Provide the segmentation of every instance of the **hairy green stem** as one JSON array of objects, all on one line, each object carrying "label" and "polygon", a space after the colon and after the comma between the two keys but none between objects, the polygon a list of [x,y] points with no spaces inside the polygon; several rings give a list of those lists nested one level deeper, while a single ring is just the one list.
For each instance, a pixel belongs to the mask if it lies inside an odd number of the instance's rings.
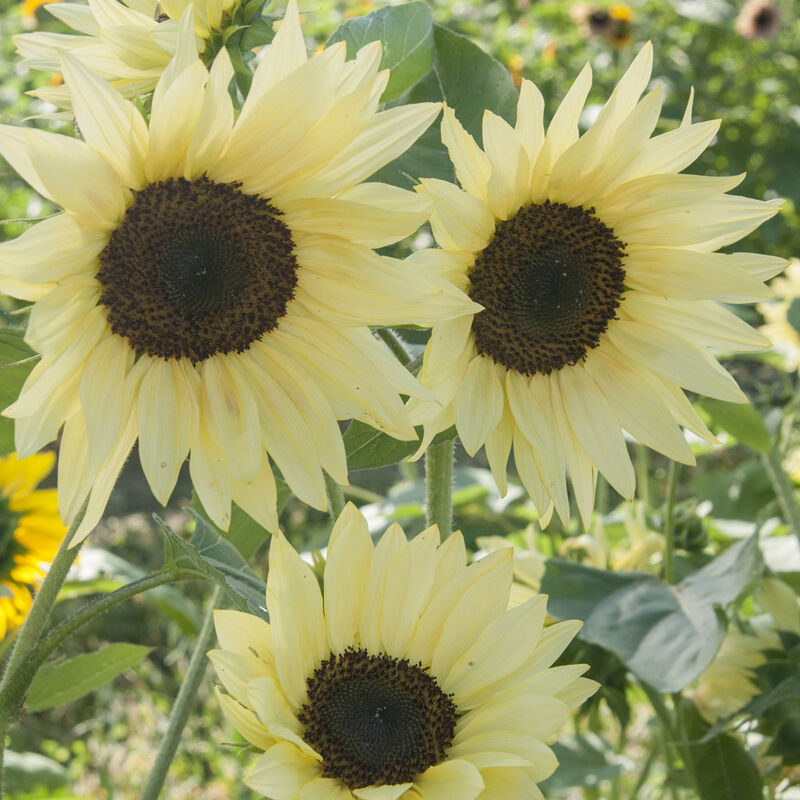
[{"label": "hairy green stem", "polygon": [[762,460],[777,497],[788,527],[799,540],[800,538],[800,507],[796,501],[792,484],[783,468],[781,455],[775,446],[766,453],[762,454]]},{"label": "hairy green stem", "polygon": [[85,505],[74,520],[64,538],[35,597],[27,617],[18,634],[0,684],[0,800],[3,796],[5,739],[12,721],[16,719],[20,705],[35,674],[27,658],[36,646],[48,621],[66,577],[79,552],[79,546],[70,547],[70,543],[84,515]]},{"label": "hairy green stem", "polygon": [[331,517],[335,522],[343,509],[345,504],[345,500],[342,487],[324,471],[325,486],[328,503],[328,510]]},{"label": "hairy green stem", "polygon": [[675,537],[674,533],[675,511],[675,505],[679,472],[679,465],[674,461],[670,461],[667,478],[667,490],[664,507],[663,518],[663,528],[662,532],[665,539],[664,566],[664,578],[666,583],[672,585],[675,581],[674,557],[675,551]]},{"label": "hairy green stem", "polygon": [[400,337],[389,328],[378,328],[375,332],[380,339],[386,344],[398,360],[404,366],[408,366],[412,359],[404,343]]},{"label": "hairy green stem", "polygon": [[187,672],[174,703],[167,730],[162,741],[141,796],[141,800],[156,800],[160,793],[193,705],[197,691],[206,671],[208,663],[206,653],[213,643],[214,639],[213,611],[221,595],[221,589],[218,585],[213,591],[200,633],[190,660]]},{"label": "hairy green stem", "polygon": [[428,526],[436,524],[443,540],[452,533],[452,488],[453,474],[454,440],[450,439],[438,444],[433,444],[427,447],[425,461],[426,485],[426,521]]}]

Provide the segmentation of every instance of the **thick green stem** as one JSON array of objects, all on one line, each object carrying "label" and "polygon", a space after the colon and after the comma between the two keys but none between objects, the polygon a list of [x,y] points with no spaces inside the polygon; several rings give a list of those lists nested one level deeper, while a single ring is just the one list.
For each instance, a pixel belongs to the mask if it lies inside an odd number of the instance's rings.
[{"label": "thick green stem", "polygon": [[408,352],[404,343],[390,328],[380,328],[376,330],[378,337],[382,339],[403,366],[408,366],[412,359]]},{"label": "thick green stem", "polygon": [[679,471],[679,466],[675,461],[670,461],[667,479],[667,491],[665,501],[663,517],[663,534],[665,538],[664,567],[664,579],[667,584],[673,584],[675,580],[674,560],[675,546],[674,524],[675,520],[675,505]]},{"label": "thick green stem", "polygon": [[767,453],[762,454],[762,459],[766,470],[777,496],[787,524],[796,537],[800,540],[800,507],[795,499],[792,483],[783,468],[781,456],[776,447],[772,447]]},{"label": "thick green stem", "polygon": [[325,472],[324,475],[326,492],[328,503],[328,510],[331,517],[335,522],[344,507],[345,501],[343,490],[339,484]]},{"label": "thick green stem", "polygon": [[84,508],[76,517],[64,538],[35,597],[29,613],[18,634],[0,684],[0,800],[3,796],[4,774],[3,770],[5,741],[11,722],[15,720],[24,696],[34,677],[35,669],[31,669],[28,657],[36,646],[49,619],[53,607],[69,571],[77,556],[80,548],[69,545],[83,517]]},{"label": "thick green stem", "polygon": [[217,586],[212,594],[200,633],[189,663],[187,672],[174,703],[167,730],[165,734],[141,796],[141,800],[156,800],[160,793],[193,705],[197,690],[205,674],[208,662],[206,654],[214,640],[213,611],[221,595],[221,588]]},{"label": "thick green stem", "polygon": [[438,444],[431,444],[426,451],[425,467],[426,477],[426,517],[427,525],[437,524],[442,539],[447,538],[452,531],[452,490],[454,447],[454,440],[450,439]]},{"label": "thick green stem", "polygon": [[650,456],[648,448],[644,445],[638,442],[634,445],[635,455],[634,461],[638,491],[638,497],[650,507],[652,498],[651,492],[650,469]]}]

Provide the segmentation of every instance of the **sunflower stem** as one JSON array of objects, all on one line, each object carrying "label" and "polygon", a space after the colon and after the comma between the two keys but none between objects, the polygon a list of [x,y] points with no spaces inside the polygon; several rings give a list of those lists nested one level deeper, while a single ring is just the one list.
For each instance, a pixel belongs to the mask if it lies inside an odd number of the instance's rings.
[{"label": "sunflower stem", "polygon": [[389,348],[398,360],[404,366],[408,366],[412,359],[402,339],[392,330],[388,328],[379,328],[375,331],[378,336]]},{"label": "sunflower stem", "polygon": [[213,643],[214,638],[213,611],[221,595],[221,589],[218,585],[213,591],[200,633],[191,657],[187,672],[174,703],[167,730],[163,738],[145,786],[141,795],[141,800],[156,800],[160,793],[183,731],[194,703],[197,690],[204,676],[207,666],[207,651]]},{"label": "sunflower stem", "polygon": [[675,548],[674,526],[675,518],[675,506],[679,469],[679,465],[674,461],[670,461],[667,478],[667,489],[663,517],[663,535],[665,539],[664,566],[664,579],[667,584],[673,584],[675,580],[674,560]]},{"label": "sunflower stem", "polygon": [[345,504],[345,499],[343,489],[327,472],[324,472],[325,486],[328,503],[328,511],[334,523],[343,509]]},{"label": "sunflower stem", "polygon": [[638,442],[634,444],[635,454],[635,458],[634,462],[638,489],[638,495],[641,500],[644,500],[648,507],[651,505],[651,487],[649,467],[650,458],[648,448],[644,445]]},{"label": "sunflower stem", "polygon": [[4,759],[5,741],[11,722],[15,721],[25,695],[35,675],[35,670],[27,658],[36,646],[49,619],[61,588],[73,563],[77,557],[80,546],[70,547],[70,543],[82,520],[85,510],[85,504],[74,520],[62,541],[45,577],[36,594],[28,615],[19,631],[0,683],[0,800],[4,792]]},{"label": "sunflower stem", "polygon": [[789,478],[783,468],[781,455],[776,447],[771,447],[769,451],[762,455],[762,460],[771,483],[776,494],[787,524],[796,537],[800,540],[800,507],[795,499],[793,487]]},{"label": "sunflower stem", "polygon": [[452,532],[452,490],[453,474],[454,440],[450,439],[437,444],[432,444],[427,448],[425,462],[426,484],[426,522],[428,526],[437,524],[442,539],[446,539]]}]

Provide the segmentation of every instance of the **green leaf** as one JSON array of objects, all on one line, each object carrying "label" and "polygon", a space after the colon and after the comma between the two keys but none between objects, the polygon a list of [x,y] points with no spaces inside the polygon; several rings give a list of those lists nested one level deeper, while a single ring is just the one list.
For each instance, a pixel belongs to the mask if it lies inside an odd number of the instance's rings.
[{"label": "green leaf", "polygon": [[235,42],[236,46],[242,50],[249,50],[271,43],[275,35],[275,31],[273,25],[275,18],[271,16],[265,16],[248,25],[244,30],[239,39]]},{"label": "green leaf", "polygon": [[409,102],[432,101],[444,101],[455,110],[456,115],[464,127],[480,144],[484,110],[488,109],[513,124],[516,118],[516,109],[518,94],[509,72],[502,63],[489,55],[471,40],[440,25],[436,25],[434,30],[435,60],[431,72],[410,91],[408,98]]},{"label": "green leaf", "polygon": [[239,610],[250,612],[266,618],[265,604],[266,586],[259,576],[252,570],[237,549],[217,532],[213,525],[190,508],[190,512],[195,519],[195,529],[188,542],[177,534],[162,520],[156,516],[156,520],[165,536],[165,566],[174,566],[194,571],[200,576],[223,587]]},{"label": "green leaf", "polygon": [[707,414],[710,419],[711,427],[714,431],[724,430],[733,436],[739,441],[757,452],[766,452],[770,449],[771,437],[761,416],[755,408],[748,404],[733,403],[711,398],[703,398],[697,403]]},{"label": "green leaf", "polygon": [[755,537],[734,544],[720,556],[676,586],[667,586],[651,576],[643,573],[610,572],[555,558],[548,559],[540,591],[550,596],[548,607],[550,613],[559,619],[578,618],[585,621],[579,636],[585,641],[599,645],[615,653],[632,672],[661,692],[677,692],[695,679],[710,664],[720,645],[727,628],[718,608],[730,603],[760,574],[761,560]]},{"label": "green leaf", "polygon": [[[4,327],[0,332],[0,412],[16,400],[23,385],[38,359],[36,355],[23,341],[24,331]],[[14,420],[0,416],[0,456],[14,451]]]},{"label": "green leaf", "polygon": [[54,791],[66,785],[68,778],[66,769],[58,762],[37,753],[27,752],[19,753],[6,750],[4,760],[4,787],[9,796],[39,790]]},{"label": "green leaf", "polygon": [[722,734],[704,742],[704,737],[710,726],[704,721],[694,705],[684,698],[682,706],[688,743],[685,749],[688,770],[695,780],[699,800],[763,800],[762,780],[757,766],[739,739],[729,734]]},{"label": "green leaf", "polygon": [[27,698],[26,705],[29,712],[36,712],[68,703],[85,695],[113,679],[126,670],[135,666],[145,658],[152,648],[140,645],[125,643],[116,643],[94,652],[43,665],[37,673],[31,685]]},{"label": "green leaf", "polygon": [[627,765],[627,760],[616,753],[609,743],[595,733],[589,732],[573,738],[563,736],[552,748],[558,759],[559,765],[555,773],[541,785],[542,790],[548,795],[554,791],[579,786],[597,786],[602,780],[612,780],[621,774]]},{"label": "green leaf", "polygon": [[385,102],[395,99],[421,79],[432,67],[434,56],[434,41],[432,20],[429,5],[424,2],[412,2],[408,4],[381,8],[367,15],[345,21],[330,37],[328,45],[340,41],[346,41],[348,58],[353,58],[359,49],[370,42],[378,40],[382,42],[383,51],[380,69],[390,69],[390,78],[381,100]]},{"label": "green leaf", "polygon": [[794,298],[791,302],[787,311],[786,316],[787,322],[800,334],[800,298]]},{"label": "green leaf", "polygon": [[[391,465],[399,462],[412,454],[418,449],[421,439],[410,441],[398,440],[361,422],[354,420],[348,428],[343,437],[349,470],[367,469]],[[441,432],[434,437],[433,443],[438,444],[444,441],[455,438],[457,434],[455,426]],[[422,437],[422,426],[416,429],[419,437]]]}]

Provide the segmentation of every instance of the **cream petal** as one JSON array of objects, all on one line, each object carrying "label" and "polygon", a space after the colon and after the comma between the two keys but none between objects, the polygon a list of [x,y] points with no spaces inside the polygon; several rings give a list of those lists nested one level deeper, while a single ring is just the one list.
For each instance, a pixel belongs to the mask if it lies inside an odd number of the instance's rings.
[{"label": "cream petal", "polygon": [[484,249],[490,240],[495,230],[495,221],[488,207],[481,201],[448,182],[437,179],[422,179],[417,190],[433,198],[434,204],[430,222],[437,243],[446,250],[456,250],[479,251]]},{"label": "cream petal", "polygon": [[570,147],[578,138],[578,121],[591,85],[592,75],[590,66],[587,64],[572,85],[556,111],[549,126],[541,149],[532,170],[531,181],[533,202],[540,203],[547,197],[548,179],[554,165],[562,153]]},{"label": "cream petal", "polygon": [[110,334],[95,347],[87,359],[80,377],[80,396],[86,427],[89,449],[88,471],[94,474],[108,455],[124,422],[125,398],[119,387],[124,386],[126,376],[134,364],[135,353],[121,337]]},{"label": "cream petal", "polygon": [[[88,441],[85,418],[79,409],[66,420],[60,443],[60,457],[58,463],[58,496],[59,512],[62,520],[72,520],[81,508],[90,490],[93,473],[87,472],[88,454]],[[17,433],[19,430],[19,423],[17,423]]]},{"label": "cream petal", "polygon": [[531,81],[523,79],[520,87],[520,91],[515,128],[527,153],[531,169],[531,173],[528,177],[529,181],[540,150],[544,141],[545,132],[543,122],[544,100],[540,91]]},{"label": "cream petal", "polygon": [[277,488],[274,475],[266,453],[264,453],[261,465],[253,477],[247,481],[241,481],[231,478],[231,492],[232,500],[251,517],[271,533],[277,532],[279,526],[277,508]]},{"label": "cream petal", "polygon": [[635,487],[635,475],[622,432],[614,414],[605,397],[581,364],[562,369],[558,374],[558,381],[566,415],[576,437],[592,461],[621,496],[632,500]]},{"label": "cream petal", "polygon": [[317,761],[301,752],[294,744],[282,741],[269,748],[261,757],[243,780],[248,787],[273,800],[297,800],[303,786],[321,776],[321,770]]},{"label": "cream petal", "polygon": [[[253,703],[248,692],[248,688],[251,683],[259,679],[270,681],[265,663],[257,657],[251,654],[237,654],[224,650],[211,650],[207,654],[216,672],[219,679],[228,693],[240,703],[258,712],[258,708]],[[261,715],[261,721],[267,726],[271,720]]]},{"label": "cream petal", "polygon": [[[227,465],[227,458],[208,433],[202,420],[196,430],[191,443],[190,474],[193,486],[198,495],[204,509],[212,521],[223,530],[227,530],[230,523],[232,490],[230,470]],[[202,413],[200,418],[205,420],[206,414]]]},{"label": "cream petal", "polygon": [[507,401],[504,400],[504,405],[501,419],[495,428],[486,435],[485,442],[485,451],[488,463],[499,492],[503,498],[508,492],[507,465],[512,443],[514,431],[514,422]]},{"label": "cream petal", "polygon": [[154,357],[141,382],[138,398],[139,454],[144,473],[155,497],[165,506],[168,501],[177,480],[180,468],[188,453],[198,414],[196,394],[177,362]]},{"label": "cream petal", "polygon": [[261,724],[255,714],[247,708],[215,687],[214,692],[222,710],[229,721],[234,727],[245,739],[263,750],[269,749],[275,743],[275,739],[270,735],[265,726]]},{"label": "cream petal", "polygon": [[441,125],[441,139],[447,149],[459,182],[466,192],[485,203],[488,201],[487,187],[492,173],[492,168],[487,156],[480,148],[471,135],[467,133],[457,118],[453,109],[446,105],[443,109],[443,117]]},{"label": "cream petal", "polygon": [[456,531],[441,544],[435,553],[436,567],[434,582],[434,586],[438,587],[443,586],[451,580],[461,575],[466,571],[467,565],[466,549],[463,536],[460,531]]},{"label": "cream petal", "polygon": [[468,454],[472,457],[484,443],[489,433],[497,427],[502,418],[504,399],[503,388],[498,377],[494,364],[489,357],[478,356],[469,363],[461,387],[453,402],[454,417],[460,438]]},{"label": "cream petal", "polygon": [[524,665],[523,670],[526,674],[531,675],[550,667],[576,635],[584,623],[578,620],[567,620],[550,625],[545,628],[529,661]]},{"label": "cream petal", "polygon": [[[554,753],[546,744],[531,736],[520,735],[520,731],[496,730],[488,730],[468,736],[456,736],[449,752],[450,757],[465,759],[480,769],[482,774],[485,768],[500,767],[525,767],[535,770],[537,774],[550,774],[556,767],[558,762]],[[521,770],[513,769],[508,772],[520,772]],[[527,794],[520,796],[528,798]]]},{"label": "cream petal", "polygon": [[0,292],[15,298],[34,302],[40,299],[57,286],[56,282],[44,283],[32,283],[9,276],[0,274]]},{"label": "cream petal", "polygon": [[788,262],[784,259],[777,257],[754,253],[735,253],[726,255],[736,267],[762,281],[765,281],[778,274],[786,268]]},{"label": "cream petal", "polygon": [[161,73],[154,90],[151,105],[151,121],[154,114],[161,115],[162,111],[169,114],[169,105],[165,100],[167,93],[178,77],[198,63],[197,44],[193,29],[193,18],[192,9],[186,4],[180,15],[175,42],[175,54]]},{"label": "cream petal", "polygon": [[478,769],[472,764],[464,760],[449,758],[443,762],[431,767],[415,778],[414,785],[422,800],[449,800],[455,796],[462,800],[474,800],[481,794],[484,787],[484,782]]},{"label": "cream petal", "polygon": [[394,800],[406,794],[407,790],[412,786],[411,782],[402,784],[378,786],[371,786],[353,790],[353,795],[361,800]]},{"label": "cream petal", "polygon": [[350,790],[339,781],[331,778],[317,778],[303,786],[300,792],[299,800],[352,800],[353,796]]},{"label": "cream petal", "polygon": [[338,654],[354,644],[364,604],[363,600],[366,589],[365,576],[369,575],[373,547],[365,518],[352,503],[347,503],[334,525],[328,547],[324,586],[324,608],[328,639],[331,651]]},{"label": "cream petal", "polygon": [[301,735],[304,728],[292,711],[283,693],[272,677],[262,676],[251,679],[246,685],[247,705],[254,710],[261,721],[268,727],[275,723],[280,724],[296,735]]},{"label": "cream petal", "polygon": [[70,28],[84,34],[95,35],[98,33],[98,22],[95,17],[90,8],[85,5],[64,2],[58,5],[52,4],[53,7],[47,9],[50,14],[64,23]]},{"label": "cream petal", "polygon": [[519,479],[536,507],[542,527],[546,525],[542,518],[546,515],[546,511],[551,504],[550,493],[543,477],[534,455],[534,451],[523,435],[517,430],[514,435],[513,444],[514,459]]},{"label": "cream petal", "polygon": [[285,14],[277,33],[271,44],[266,50],[254,74],[251,90],[254,97],[258,98],[307,61],[307,53],[299,16],[296,0],[289,0]]},{"label": "cream petal", "polygon": [[276,669],[280,684],[291,707],[296,710],[306,701],[306,678],[312,674],[329,652],[327,642],[320,589],[312,571],[280,533],[272,537],[270,548],[270,566],[267,585],[267,605],[270,614]]},{"label": "cream petal", "polygon": [[28,129],[10,125],[0,125],[0,153],[16,172],[40,195],[51,199],[48,190],[40,179],[37,171],[32,163],[28,148],[27,133]]},{"label": "cream petal", "polygon": [[[490,768],[480,770],[485,783],[484,793],[480,800],[506,800],[510,798],[526,798],[526,800],[544,800],[544,796],[536,784],[536,780],[528,771],[517,769]],[[557,760],[548,774],[554,772],[557,765]]]},{"label": "cream petal", "polygon": [[518,692],[509,698],[493,699],[477,708],[464,714],[458,721],[458,738],[466,739],[470,736],[493,730],[515,731],[521,736],[532,737],[541,741],[547,738],[567,720],[570,714],[570,709],[564,702],[552,696],[538,695]]},{"label": "cream petal", "polygon": [[79,140],[37,129],[26,129],[29,158],[46,189],[46,196],[70,212],[81,225],[99,230],[109,230],[119,222],[131,200],[130,190],[123,185],[118,175],[108,162],[89,148],[87,144]]},{"label": "cream petal", "polygon": [[17,238],[0,244],[0,270],[24,281],[40,282],[59,281],[73,273],[87,273],[92,270],[94,260],[107,242],[107,233],[85,228],[76,223],[70,215],[62,213],[46,218],[24,232]]},{"label": "cream petal", "polygon": [[531,166],[527,153],[516,131],[502,118],[486,110],[483,117],[483,144],[492,169],[491,177],[487,187],[487,204],[497,219],[506,220],[516,213],[522,205],[530,199],[530,180]]},{"label": "cream petal", "polygon": [[102,155],[116,171],[125,185],[138,190],[143,186],[142,164],[148,141],[148,128],[143,116],[130,102],[123,99],[107,82],[100,79],[71,54],[64,52],[61,56],[62,74],[71,91],[72,104],[81,133],[90,147]]},{"label": "cream petal", "polygon": [[271,644],[272,638],[271,629],[269,623],[252,614],[233,610],[216,609],[213,617],[217,636],[221,649],[240,655],[252,655],[262,660],[270,673],[274,673],[274,663]]}]

